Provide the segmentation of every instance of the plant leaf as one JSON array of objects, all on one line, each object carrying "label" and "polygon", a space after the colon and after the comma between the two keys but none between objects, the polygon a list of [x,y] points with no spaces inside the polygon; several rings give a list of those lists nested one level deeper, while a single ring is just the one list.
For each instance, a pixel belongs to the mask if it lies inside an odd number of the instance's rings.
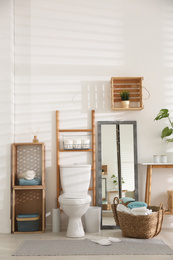
[{"label": "plant leaf", "polygon": [[166,139],[166,142],[173,142],[173,138],[171,139]]},{"label": "plant leaf", "polygon": [[115,176],[114,173],[111,177],[112,178],[116,177]]},{"label": "plant leaf", "polygon": [[162,131],[161,136],[162,140],[164,137],[170,136],[172,134],[173,130],[168,127],[165,127]]},{"label": "plant leaf", "polygon": [[154,120],[162,120],[160,119],[165,118],[169,117],[169,113],[168,109],[161,109],[159,113]]}]

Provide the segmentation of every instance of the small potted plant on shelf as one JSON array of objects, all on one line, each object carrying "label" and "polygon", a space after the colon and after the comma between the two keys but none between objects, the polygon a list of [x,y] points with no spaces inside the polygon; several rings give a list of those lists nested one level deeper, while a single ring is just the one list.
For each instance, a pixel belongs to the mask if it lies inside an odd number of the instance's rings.
[{"label": "small potted plant on shelf", "polygon": [[129,92],[125,90],[120,93],[121,98],[121,102],[122,108],[129,108],[129,102],[130,104],[129,97]]}]

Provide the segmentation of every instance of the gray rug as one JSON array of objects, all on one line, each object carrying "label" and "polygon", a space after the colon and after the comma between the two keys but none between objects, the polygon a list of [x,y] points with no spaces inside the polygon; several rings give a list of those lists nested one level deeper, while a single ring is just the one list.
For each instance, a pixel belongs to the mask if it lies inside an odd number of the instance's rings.
[{"label": "gray rug", "polygon": [[80,240],[69,239],[71,240],[26,240],[12,256],[51,256],[84,255],[173,255],[173,250],[168,247],[162,240],[152,239],[147,240],[141,239],[121,239],[121,242],[115,243],[117,242],[112,242],[111,246],[102,246],[92,242],[88,239]]}]

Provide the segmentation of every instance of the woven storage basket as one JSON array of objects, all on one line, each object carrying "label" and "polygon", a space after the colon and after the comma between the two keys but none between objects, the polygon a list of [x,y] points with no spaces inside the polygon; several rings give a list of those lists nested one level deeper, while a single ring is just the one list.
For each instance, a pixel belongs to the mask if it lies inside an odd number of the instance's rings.
[{"label": "woven storage basket", "polygon": [[102,210],[111,210],[111,206],[108,202],[108,204],[102,204]]},{"label": "woven storage basket", "polygon": [[[117,212],[117,206],[120,202],[119,198],[118,197],[114,197],[113,202],[113,204],[111,206],[113,211],[113,215],[117,226],[119,226],[119,222]],[[122,202],[120,203],[126,206],[131,202],[127,202],[125,203]]]},{"label": "woven storage basket", "polygon": [[122,231],[122,235],[126,237],[131,237],[136,238],[147,239],[152,238],[156,236],[160,233],[162,227],[164,211],[163,204],[160,204],[160,207],[153,206],[149,206],[146,208],[151,209],[153,210],[152,214],[148,215],[134,215],[122,212],[120,212],[116,210],[116,215],[115,222],[116,220]]}]

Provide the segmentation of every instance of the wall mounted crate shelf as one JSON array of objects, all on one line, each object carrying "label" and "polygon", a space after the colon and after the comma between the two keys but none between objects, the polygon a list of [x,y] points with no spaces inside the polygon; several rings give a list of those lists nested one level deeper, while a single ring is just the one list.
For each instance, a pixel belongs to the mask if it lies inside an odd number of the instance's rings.
[{"label": "wall mounted crate shelf", "polygon": [[[141,110],[145,107],[143,107],[142,94],[142,83],[143,77],[112,77],[111,80],[111,110],[114,111],[123,110],[121,111],[128,110]],[[122,108],[121,105],[121,100],[120,93],[123,91],[128,91],[129,93],[130,108]]]}]

